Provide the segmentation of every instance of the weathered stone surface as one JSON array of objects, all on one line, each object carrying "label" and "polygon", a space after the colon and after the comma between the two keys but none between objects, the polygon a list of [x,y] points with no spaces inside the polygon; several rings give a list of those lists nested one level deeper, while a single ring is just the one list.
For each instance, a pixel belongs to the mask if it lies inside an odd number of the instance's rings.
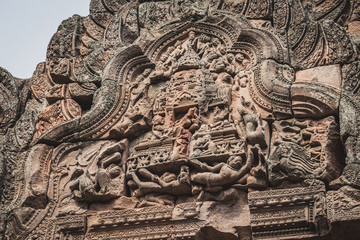
[{"label": "weathered stone surface", "polygon": [[328,209],[328,217],[333,231],[333,235],[335,239],[354,239],[358,238],[357,231],[352,230],[359,228],[360,196],[360,191],[349,186],[345,186],[336,191],[328,191],[326,197]]},{"label": "weathered stone surface", "polygon": [[272,128],[272,145],[270,155],[268,159],[269,180],[271,185],[275,186],[287,181],[296,182],[306,179],[319,179],[327,183],[338,178],[341,174],[344,162],[344,153],[341,145],[339,127],[334,117],[328,117],[321,120],[301,120],[291,119],[274,122]]},{"label": "weathered stone surface", "polygon": [[51,162],[47,161],[52,152],[53,147],[46,145],[42,144],[38,144],[31,149],[28,154],[27,157],[24,170],[25,174],[25,191],[24,195],[26,198],[21,206],[30,207],[36,209],[44,209],[47,204],[47,195],[48,185],[50,174],[50,163]]},{"label": "weathered stone surface", "polygon": [[0,87],[1,91],[0,100],[1,104],[0,113],[0,126],[2,135],[6,134],[7,129],[13,126],[19,117],[25,109],[25,105],[29,95],[29,81],[27,80],[18,79],[14,77],[8,72],[4,69],[0,67]]},{"label": "weathered stone surface", "polygon": [[307,1],[293,0],[197,0],[145,1],[91,0],[89,16],[83,17],[76,15],[62,22],[49,44],[45,62],[38,65],[31,79],[19,80],[0,68],[0,233],[3,239],[190,239],[199,240],[238,239],[357,239],[359,235],[360,148],[359,49],[360,10],[358,0]]},{"label": "weathered stone surface", "polygon": [[341,87],[341,71],[339,65],[331,65],[329,66],[325,66],[313,68],[296,72],[296,78],[295,82],[291,87],[291,92],[292,108],[295,118],[313,118],[315,119],[322,118],[332,115],[338,115]]},{"label": "weathered stone surface", "polygon": [[272,239],[276,238],[281,239],[299,239],[300,236],[303,239],[319,239],[322,237],[327,236],[329,232],[327,223],[326,214],[325,187],[322,183],[314,184],[314,180],[310,186],[287,189],[283,189],[249,193],[249,200],[251,221],[252,233],[254,239]]}]

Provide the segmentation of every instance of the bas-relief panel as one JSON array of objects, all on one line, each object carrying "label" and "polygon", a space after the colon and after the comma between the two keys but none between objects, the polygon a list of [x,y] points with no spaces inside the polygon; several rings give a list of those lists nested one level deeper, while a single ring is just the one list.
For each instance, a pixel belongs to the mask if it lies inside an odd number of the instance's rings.
[{"label": "bas-relief panel", "polygon": [[357,28],[359,7],[356,1],[245,0],[241,1],[148,1],[134,2],[107,0],[92,0],[88,17],[73,16],[63,22],[49,44],[46,62],[39,64],[31,80],[19,80],[1,68],[0,78],[1,126],[0,185],[1,190],[0,231],[5,239],[295,239],[336,239],[340,236],[356,240],[355,230],[358,225],[359,186],[358,111],[358,78],[359,73]]}]

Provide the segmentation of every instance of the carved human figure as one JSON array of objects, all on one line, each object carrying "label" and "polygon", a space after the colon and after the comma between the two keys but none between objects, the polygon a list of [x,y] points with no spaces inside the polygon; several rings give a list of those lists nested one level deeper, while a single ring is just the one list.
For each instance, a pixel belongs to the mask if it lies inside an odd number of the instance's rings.
[{"label": "carved human figure", "polygon": [[159,139],[163,139],[167,137],[171,134],[171,128],[167,128],[165,125],[165,117],[160,115],[161,114],[157,114],[153,117],[152,122],[152,133],[155,138]]},{"label": "carved human figure", "polygon": [[178,126],[182,127],[189,130],[192,133],[199,128],[199,122],[198,109],[195,107],[191,108],[190,108],[185,116],[179,121]]},{"label": "carved human figure", "polygon": [[203,151],[202,154],[204,155],[211,154],[215,154],[217,150],[217,147],[214,141],[212,141],[211,137],[212,136],[208,134],[204,136],[205,142],[205,143],[202,147]]},{"label": "carved human figure", "polygon": [[256,146],[248,148],[247,154],[244,152],[240,153],[240,155],[234,155],[229,157],[226,163],[222,162],[212,166],[194,159],[189,160],[189,162],[193,167],[199,171],[206,171],[204,172],[196,173],[191,176],[191,180],[196,183],[202,184],[208,186],[224,186],[230,184],[236,184],[242,186],[246,183],[245,187],[262,187],[266,186],[266,175],[265,170],[263,165],[265,160],[260,148],[258,144]]},{"label": "carved human figure", "polygon": [[239,91],[241,89],[246,88],[249,80],[249,74],[251,74],[247,71],[244,71],[242,70],[238,72],[234,78],[234,84],[232,90],[235,91]]},{"label": "carved human figure", "polygon": [[191,49],[196,50],[194,49],[195,47],[196,33],[194,31],[190,31],[188,34],[188,38],[183,42],[182,47],[183,49],[188,50],[191,48]]},{"label": "carved human figure", "polygon": [[197,148],[199,146],[203,144],[204,144],[204,139],[200,133],[203,132],[207,131],[209,129],[207,124],[202,124],[198,130],[192,136],[192,138],[190,144],[190,157],[194,156],[198,156],[201,152],[201,150]]},{"label": "carved human figure", "polygon": [[217,105],[214,109],[214,113],[213,122],[214,123],[210,124],[210,128],[213,130],[218,129],[224,126],[224,124],[225,124],[229,123],[228,118],[227,120],[229,114],[229,110],[227,108],[223,109],[220,109]]},{"label": "carved human figure", "polygon": [[111,135],[118,138],[131,136],[129,135],[134,134],[138,134],[138,130],[147,127],[150,121],[151,113],[150,105],[148,101],[143,99],[140,99],[136,104],[135,106],[129,106],[128,110],[125,113],[122,117],[120,121],[111,129],[110,134]]},{"label": "carved human figure", "polygon": [[117,184],[125,184],[120,182],[124,177],[125,171],[125,167],[127,156],[127,150],[128,142],[126,139],[112,145],[100,152],[95,161],[97,166],[97,170],[93,176],[90,175],[89,169],[91,165],[76,168],[72,174],[69,185],[70,190],[72,191],[76,199],[83,201],[90,201],[88,202],[106,200],[126,194],[125,186],[114,186]]},{"label": "carved human figure", "polygon": [[247,70],[249,68],[250,62],[245,56],[245,55],[241,53],[237,53],[235,56],[236,70],[236,72],[238,72],[242,70]]},{"label": "carved human figure", "polygon": [[[226,163],[222,162],[214,166],[211,166],[207,164],[194,159],[189,160],[189,162],[192,166],[201,171],[207,171],[194,174],[191,177],[191,181],[208,186],[221,186],[232,183],[240,179],[246,172],[250,170],[251,162],[247,160],[247,164],[243,164],[243,156],[231,156]],[[250,160],[251,156],[249,156],[249,160]]]},{"label": "carved human figure", "polygon": [[226,49],[225,47],[220,45],[221,46],[217,49],[216,50],[216,56],[214,60],[212,60],[209,66],[209,70],[212,72],[220,73],[221,72],[225,72],[229,64],[227,58],[226,53]]},{"label": "carved human figure", "polygon": [[172,65],[169,64],[169,61],[167,61],[168,57],[167,58],[166,54],[162,54],[159,59],[156,63],[155,71],[152,72],[149,77],[152,80],[159,78],[168,78],[171,76],[172,70]]},{"label": "carved human figure", "polygon": [[199,128],[198,111],[196,107],[193,108],[190,108],[185,116],[178,121],[178,122],[174,124],[176,125],[174,133],[175,139],[173,149],[170,158],[173,159],[186,158],[189,154],[189,146],[192,134],[193,133]]},{"label": "carved human figure", "polygon": [[201,155],[202,150],[201,150],[200,146],[204,145],[206,143],[204,138],[200,136],[196,133],[193,136],[193,137],[190,144],[190,157],[195,157]]},{"label": "carved human figure", "polygon": [[167,50],[162,56],[164,56],[166,57],[166,61],[164,61],[165,66],[166,65],[170,65],[172,68],[174,65],[176,60],[178,60],[184,53],[187,50],[186,45],[186,43],[184,47],[184,43],[187,41],[182,41],[178,40],[174,45],[175,46],[170,46]]},{"label": "carved human figure", "polygon": [[131,92],[130,101],[130,106],[134,106],[139,99],[147,96],[148,92],[148,89],[150,85],[150,79],[149,75],[151,74],[152,70],[151,68],[147,68],[136,78],[134,83],[131,86],[129,90]]},{"label": "carved human figure", "polygon": [[262,120],[260,116],[256,111],[255,107],[254,106],[251,102],[246,102],[244,98],[242,96],[241,98],[241,103],[237,108],[238,111],[240,115],[243,119],[245,124],[246,132],[246,138],[251,145],[254,145],[259,144],[262,149],[264,149],[268,147],[268,145],[266,141],[265,130],[265,124]]},{"label": "carved human figure", "polygon": [[200,57],[203,57],[204,53],[210,49],[211,45],[211,37],[208,36],[204,34],[202,34],[197,38],[196,45],[195,49]]},{"label": "carved human figure", "polygon": [[124,139],[107,148],[101,152],[100,153],[98,157],[98,164],[101,168],[106,169],[109,165],[117,163],[120,167],[124,169],[125,165],[126,165],[128,141],[127,139]]},{"label": "carved human figure", "polygon": [[207,134],[205,135],[197,138],[193,140],[192,141],[190,145],[191,151],[190,157],[196,157],[200,155],[202,155],[215,154],[217,150],[217,147],[214,141],[212,141],[211,136],[212,135]]},{"label": "carved human figure", "polygon": [[164,87],[158,94],[156,99],[154,100],[153,107],[153,111],[155,114],[164,110],[164,107],[166,103],[166,95]]},{"label": "carved human figure", "polygon": [[233,91],[238,91],[242,89],[247,87],[247,84],[251,75],[251,73],[249,70],[250,65],[250,61],[246,58],[244,54],[240,53],[237,53],[234,58],[234,60],[232,63],[231,68],[235,74],[234,80],[234,84],[232,88]]},{"label": "carved human figure", "polygon": [[[212,42],[208,45],[209,47],[204,48],[202,57],[202,61],[206,68],[209,69],[210,69],[211,64],[214,63],[213,65],[215,64],[215,60],[220,57],[222,57],[222,55],[218,48],[222,45],[221,44],[220,40],[216,38],[212,38],[211,41]],[[222,51],[224,51],[223,49]]]},{"label": "carved human figure", "polygon": [[185,158],[188,156],[189,150],[189,145],[191,138],[191,134],[189,130],[184,128],[178,128],[176,132],[176,139],[174,143],[173,151],[170,158],[172,159]]},{"label": "carved human figure", "polygon": [[[182,189],[189,189],[190,179],[190,172],[188,167],[184,165],[185,166],[181,166],[179,174],[176,177],[176,174],[171,172],[164,172],[160,177],[157,175],[144,168],[139,169],[137,172],[133,171],[128,171],[128,179],[129,177],[128,185],[132,190],[132,195],[138,197],[142,196],[148,193],[155,192],[171,192],[175,195],[180,194]],[[138,173],[142,179],[146,179],[144,181],[139,178]]]},{"label": "carved human figure", "polygon": [[89,171],[84,172],[84,170],[80,168],[77,168],[73,173],[70,180],[71,180],[69,187],[73,193],[75,197],[80,199],[84,197],[87,194],[95,194],[95,185],[90,176]]},{"label": "carved human figure", "polygon": [[121,170],[119,166],[112,164],[108,167],[110,168],[103,169],[105,168],[99,168],[97,172],[95,177],[96,185],[100,188],[99,193],[100,194],[105,194],[109,191],[111,190],[111,180],[121,175]]}]

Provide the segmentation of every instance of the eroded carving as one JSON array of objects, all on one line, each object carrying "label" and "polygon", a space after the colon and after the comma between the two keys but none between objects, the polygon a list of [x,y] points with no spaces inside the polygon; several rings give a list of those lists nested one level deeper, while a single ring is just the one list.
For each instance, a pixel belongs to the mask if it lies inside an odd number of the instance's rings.
[{"label": "eroded carving", "polygon": [[[326,212],[325,189],[324,185],[318,182],[312,182],[309,186],[298,188],[275,190],[249,193],[249,201],[251,221],[251,225],[253,233],[253,237],[257,239],[264,239],[274,237],[290,237],[294,234],[300,235],[304,235],[308,237],[315,237],[326,236],[328,232],[328,227],[326,221]],[[291,228],[288,227],[288,222],[291,222]]]},{"label": "eroded carving", "polygon": [[319,121],[309,120],[300,120],[292,119],[273,122],[272,149],[268,160],[269,168],[269,180],[272,185],[277,185],[284,181],[300,181],[306,179],[311,179],[315,178],[320,179],[328,183],[332,180],[336,179],[341,173],[343,162],[343,155],[340,143],[339,127],[334,118],[335,117],[329,117]]},{"label": "eroded carving", "polygon": [[[126,195],[125,179],[124,178],[128,147],[128,143],[126,139],[113,145],[107,147],[99,152],[84,156],[81,149],[74,153],[66,162],[62,162],[60,169],[63,169],[63,174],[70,176],[64,186],[65,187],[70,189],[75,200],[89,202],[104,201],[124,195]],[[66,166],[70,171],[66,174]]]}]

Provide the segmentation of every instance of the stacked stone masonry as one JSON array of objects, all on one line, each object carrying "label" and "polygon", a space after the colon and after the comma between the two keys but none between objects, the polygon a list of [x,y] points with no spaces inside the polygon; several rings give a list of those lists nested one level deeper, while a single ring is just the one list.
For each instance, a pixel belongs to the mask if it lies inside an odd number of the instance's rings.
[{"label": "stacked stone masonry", "polygon": [[104,0],[91,0],[89,17],[75,15],[63,21],[49,43],[45,62],[39,63],[31,79],[18,79],[0,67],[0,238],[7,240],[123,239],[128,240],[153,239],[233,240],[258,239],[360,239],[360,4],[358,0],[156,0],[150,1]]}]

